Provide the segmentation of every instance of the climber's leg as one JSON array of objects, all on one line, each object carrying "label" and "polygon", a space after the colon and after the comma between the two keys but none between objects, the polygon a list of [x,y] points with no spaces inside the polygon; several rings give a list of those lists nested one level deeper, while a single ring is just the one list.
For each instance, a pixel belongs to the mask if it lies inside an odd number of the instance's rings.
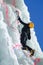
[{"label": "climber's leg", "polygon": [[21,38],[20,38],[22,46],[25,47],[27,39],[27,37],[25,33],[26,32],[22,32],[21,34]]},{"label": "climber's leg", "polygon": [[31,54],[30,56],[33,56],[34,54],[34,50],[28,46],[26,44],[27,39],[27,35],[26,34],[22,32],[21,35],[21,42],[23,47],[21,48],[24,50],[29,50]]}]

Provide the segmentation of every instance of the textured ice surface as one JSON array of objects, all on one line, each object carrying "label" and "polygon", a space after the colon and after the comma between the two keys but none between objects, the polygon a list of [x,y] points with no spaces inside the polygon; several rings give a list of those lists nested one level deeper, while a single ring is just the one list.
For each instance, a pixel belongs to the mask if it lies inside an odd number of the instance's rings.
[{"label": "textured ice surface", "polygon": [[[31,29],[31,40],[30,41],[29,40],[27,41],[27,45],[28,45],[37,51],[36,55],[37,55],[37,57],[42,57],[43,58],[43,54],[38,42],[35,34],[34,28],[33,29]],[[16,1],[16,4],[15,4],[17,8],[20,9],[21,12],[22,12],[22,19],[25,23],[28,23],[32,21],[30,20],[30,15],[29,14],[27,6],[25,5],[24,0],[19,0],[19,2],[18,2],[18,0],[15,0]],[[20,32],[22,28],[21,28],[23,25],[20,25]],[[36,44],[36,47],[35,47]],[[19,3],[21,3],[19,4]],[[20,5],[20,6],[19,5]]]},{"label": "textured ice surface", "polygon": [[[17,59],[17,58],[12,48],[12,41],[11,37],[10,37],[7,29],[7,25],[4,21],[4,16],[2,11],[0,11],[0,17],[1,15],[0,20],[0,65],[19,65]],[[16,62],[17,62],[17,63],[16,64]]]},{"label": "textured ice surface", "polygon": [[43,59],[41,59],[40,62],[37,62],[36,65],[43,65]]},{"label": "textured ice surface", "polygon": [[[17,18],[17,14],[15,12],[17,7],[21,12],[21,16],[20,16],[22,20],[26,23],[31,22],[30,20],[30,16],[26,6],[24,2],[24,0],[19,0],[19,3],[18,0],[14,0],[16,1],[16,6],[15,4],[16,8],[11,5],[6,4],[8,8],[8,14],[9,18],[10,19],[6,20],[5,13],[5,8],[3,8],[3,7],[0,3],[0,65],[34,65],[34,60],[33,60],[29,57],[26,56],[22,50],[23,49],[19,49],[15,48],[13,50],[12,46],[16,44],[21,44],[20,41],[20,36],[21,30],[23,26],[23,25],[20,24],[18,27],[17,21],[18,23]],[[37,40],[34,29],[31,29],[31,35],[32,37],[30,41],[28,39],[27,44],[28,45],[34,49],[36,50],[35,55],[33,56],[43,58],[43,54],[40,47],[38,42],[37,41]],[[11,3],[11,0],[5,0],[7,1]],[[33,46],[36,45],[36,47]],[[7,23],[8,22],[10,23]],[[19,32],[20,32],[20,33],[19,34]]]}]

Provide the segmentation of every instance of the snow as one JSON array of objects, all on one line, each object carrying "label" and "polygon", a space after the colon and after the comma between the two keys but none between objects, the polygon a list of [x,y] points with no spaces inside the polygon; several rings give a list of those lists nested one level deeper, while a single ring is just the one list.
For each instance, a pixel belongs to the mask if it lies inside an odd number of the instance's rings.
[{"label": "snow", "polygon": [[[16,0],[16,6],[15,7],[12,5],[11,4],[6,4],[7,7],[8,7],[8,16],[10,17],[8,19],[7,21],[5,16],[5,9],[2,4],[0,4],[0,65],[34,65],[34,60],[31,58],[32,57],[26,56],[27,53],[25,54],[24,51],[21,49],[22,46],[20,42],[20,34],[21,34],[21,30],[23,26],[22,24],[19,24],[19,25],[17,24],[19,22],[17,21],[17,13],[15,12],[16,11],[16,9],[19,9],[21,12],[20,16],[22,20],[24,21],[25,23],[32,22],[30,21],[30,15],[27,9],[27,6],[25,5],[24,0],[19,0],[19,2],[18,2],[18,0]],[[31,35],[32,37],[30,41],[29,40],[27,40],[27,43],[31,47],[36,50],[34,57],[36,58],[36,57],[43,58],[43,52],[41,50],[40,46],[39,46],[39,43],[37,42],[37,38],[36,37],[34,29],[31,29]],[[21,45],[20,48],[19,47],[17,48],[15,47],[15,48],[13,48],[13,45],[15,46],[17,44],[17,45]],[[36,44],[36,47],[33,46]],[[20,3],[20,6],[19,6],[19,3]],[[9,23],[7,23],[8,21]],[[15,8],[15,7],[17,7]],[[27,12],[25,13],[25,12]],[[8,0],[9,1],[9,0]],[[5,6],[5,5],[4,6]],[[23,5],[23,6],[22,5]],[[40,54],[39,54],[40,53]]]}]

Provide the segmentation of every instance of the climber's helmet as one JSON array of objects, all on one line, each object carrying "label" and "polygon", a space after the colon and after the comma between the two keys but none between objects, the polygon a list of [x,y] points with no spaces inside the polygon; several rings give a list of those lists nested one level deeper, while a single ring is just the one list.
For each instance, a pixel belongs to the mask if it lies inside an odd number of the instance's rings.
[{"label": "climber's helmet", "polygon": [[34,28],[34,23],[32,22],[31,21],[28,25],[29,28]]}]

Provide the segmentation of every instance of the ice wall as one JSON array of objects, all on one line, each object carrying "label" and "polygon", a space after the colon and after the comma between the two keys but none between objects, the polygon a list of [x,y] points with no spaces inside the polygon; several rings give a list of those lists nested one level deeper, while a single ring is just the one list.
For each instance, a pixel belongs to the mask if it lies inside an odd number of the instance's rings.
[{"label": "ice wall", "polygon": [[[0,65],[10,65],[8,64],[13,65],[19,65],[17,59],[17,58],[12,47],[12,40],[8,33],[7,26],[7,25],[4,20],[4,17],[3,10],[1,10],[2,8],[0,5]],[[14,61],[15,61],[15,62],[14,63]],[[16,64],[16,62],[17,62],[17,63]]]},{"label": "ice wall", "polygon": [[[21,12],[21,17],[22,15],[21,19],[26,23],[27,23],[31,22],[30,18],[30,14],[27,7],[24,2],[24,0],[19,0],[19,3],[18,0],[12,0],[15,1],[15,7],[19,9]],[[29,46],[36,50],[38,53],[38,54],[42,54],[42,51],[37,40],[34,29],[31,29],[31,40],[29,41],[28,39],[28,42],[27,42]],[[11,0],[6,0],[7,3],[11,3],[13,1]],[[20,30],[22,29],[21,26],[22,26],[24,25],[20,25]],[[39,55],[42,57],[43,55]],[[35,46],[36,44],[36,48]]]}]

